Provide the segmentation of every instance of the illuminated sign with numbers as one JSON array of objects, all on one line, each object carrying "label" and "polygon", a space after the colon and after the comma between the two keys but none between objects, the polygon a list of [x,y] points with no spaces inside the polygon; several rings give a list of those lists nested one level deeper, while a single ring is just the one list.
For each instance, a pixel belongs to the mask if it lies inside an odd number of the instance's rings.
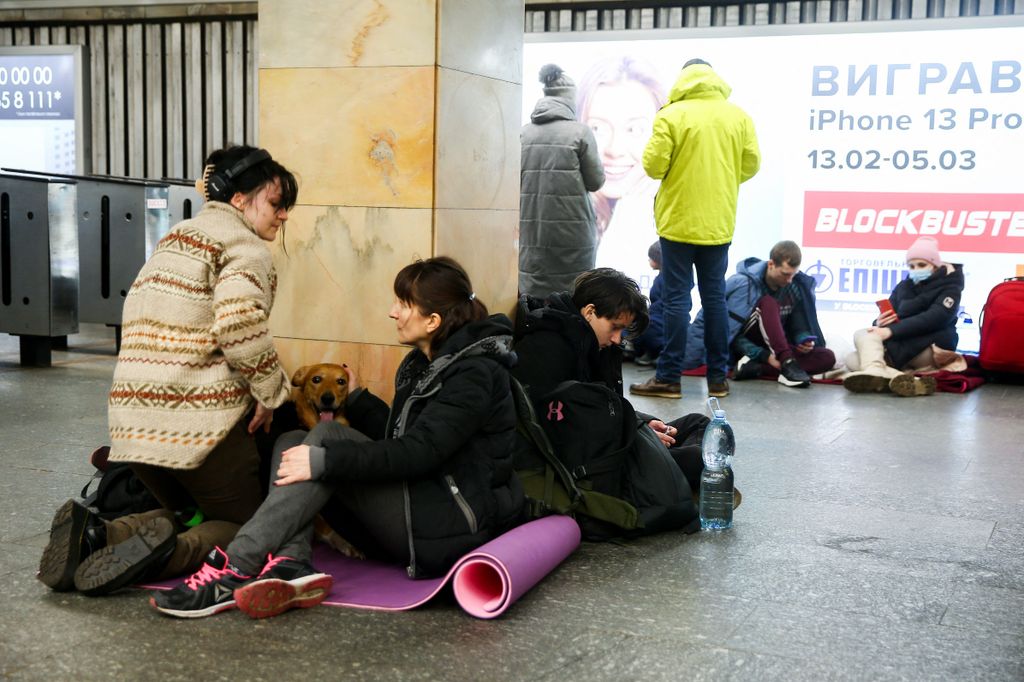
[{"label": "illuminated sign with numbers", "polygon": [[75,46],[0,47],[0,167],[25,169],[58,173],[87,173],[88,141],[84,131],[88,129],[84,114],[88,93],[83,76],[83,48]]}]

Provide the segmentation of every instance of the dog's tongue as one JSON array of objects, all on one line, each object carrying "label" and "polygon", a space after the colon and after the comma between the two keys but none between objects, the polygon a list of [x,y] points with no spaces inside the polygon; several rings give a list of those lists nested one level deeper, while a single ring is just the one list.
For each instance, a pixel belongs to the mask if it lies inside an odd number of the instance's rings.
[{"label": "dog's tongue", "polygon": [[334,420],[334,413],[330,411],[323,411],[319,413],[319,420],[322,422],[328,422]]}]

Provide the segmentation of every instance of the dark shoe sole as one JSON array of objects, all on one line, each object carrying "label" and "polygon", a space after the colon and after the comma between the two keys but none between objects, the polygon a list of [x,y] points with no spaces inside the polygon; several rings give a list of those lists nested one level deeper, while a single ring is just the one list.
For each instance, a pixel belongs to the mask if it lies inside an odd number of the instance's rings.
[{"label": "dark shoe sole", "polygon": [[843,381],[843,387],[852,392],[857,393],[880,393],[889,391],[889,380],[882,376],[868,375],[853,375],[846,377]]},{"label": "dark shoe sole", "polygon": [[79,567],[74,576],[75,587],[86,596],[96,596],[108,594],[137,581],[157,562],[166,559],[175,546],[176,538],[173,525],[166,518],[154,518],[144,523],[132,537],[116,545],[106,547],[90,555]]},{"label": "dark shoe sole", "polygon": [[90,513],[87,507],[72,499],[64,503],[56,512],[51,523],[49,542],[42,552],[37,578],[46,585],[56,591],[67,591],[74,588],[74,575],[79,566],[81,559],[82,540]]},{"label": "dark shoe sole", "polygon": [[891,379],[888,385],[890,390],[897,395],[903,397],[925,396],[934,394],[937,386],[935,378],[930,376],[922,377],[917,377],[908,374],[904,374]]},{"label": "dark shoe sole", "polygon": [[333,584],[333,577],[325,574],[317,574],[300,579],[291,581],[275,579],[257,580],[236,590],[234,595],[237,608],[250,617],[258,619],[275,616],[294,608],[308,608],[318,605],[327,597]]}]

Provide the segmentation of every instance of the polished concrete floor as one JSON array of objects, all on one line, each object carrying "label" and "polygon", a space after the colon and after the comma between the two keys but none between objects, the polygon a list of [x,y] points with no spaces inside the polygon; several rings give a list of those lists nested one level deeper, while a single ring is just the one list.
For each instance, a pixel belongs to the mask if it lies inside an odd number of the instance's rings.
[{"label": "polished concrete floor", "polygon": [[[100,599],[50,592],[33,577],[54,509],[88,480],[88,451],[106,440],[105,399],[114,363],[113,333],[101,327],[87,327],[47,369],[20,369],[15,338],[0,335],[0,677],[7,679],[160,680],[405,679],[975,680],[1024,680],[1024,386],[989,384],[969,394],[904,399],[889,395],[854,395],[828,384],[796,391],[765,380],[733,385],[733,394],[722,402],[737,433],[736,477],[744,498],[731,532],[690,536],[672,534],[621,544],[588,544],[496,621],[475,620],[445,600],[406,614],[370,612],[323,607],[257,622],[233,612],[195,622],[166,619],[148,607],[145,594],[135,590]],[[636,400],[638,408],[667,417],[703,408],[703,380],[683,378],[684,400]]]}]

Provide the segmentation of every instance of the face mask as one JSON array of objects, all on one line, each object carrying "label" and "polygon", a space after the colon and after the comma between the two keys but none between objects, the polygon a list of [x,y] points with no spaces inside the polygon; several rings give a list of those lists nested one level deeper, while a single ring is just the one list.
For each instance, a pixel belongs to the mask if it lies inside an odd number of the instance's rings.
[{"label": "face mask", "polygon": [[929,278],[932,274],[933,270],[923,269],[918,269],[914,270],[910,270],[909,275],[910,279],[915,283],[919,283]]}]

